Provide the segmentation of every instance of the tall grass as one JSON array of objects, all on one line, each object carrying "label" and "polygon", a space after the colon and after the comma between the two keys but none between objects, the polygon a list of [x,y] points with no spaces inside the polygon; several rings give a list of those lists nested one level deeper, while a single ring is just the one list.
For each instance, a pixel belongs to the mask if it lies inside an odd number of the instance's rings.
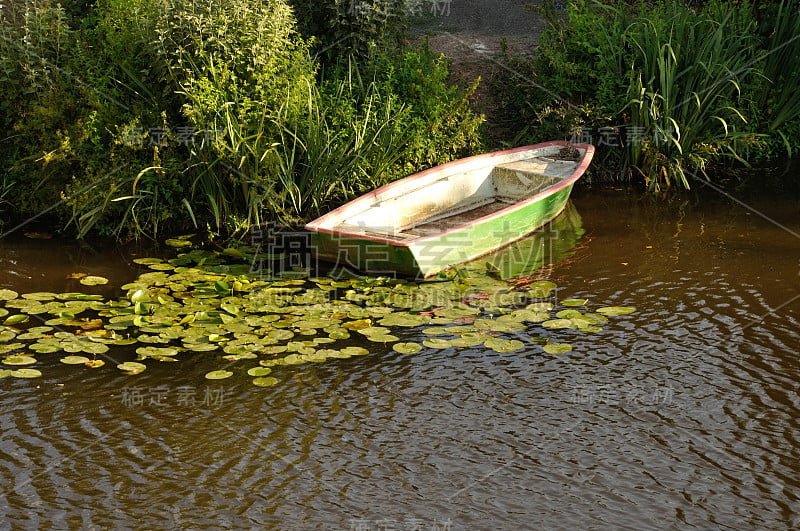
[{"label": "tall grass", "polygon": [[[612,145],[600,135],[593,136],[599,148],[595,168],[610,160],[601,173],[619,181],[632,176],[641,177],[651,190],[688,187],[694,174],[709,177],[724,164],[742,160],[765,161],[785,154],[783,148],[800,149],[800,8],[800,0],[781,0],[770,2],[708,0],[700,2],[685,0],[570,0],[567,10],[568,18],[549,17],[550,26],[543,36],[533,68],[537,85],[546,89],[513,86],[510,115],[517,113],[519,130],[533,122],[537,114],[546,113],[550,121],[529,129],[525,141],[536,141],[562,133],[566,139],[578,128],[591,131],[607,128],[621,130],[624,146]],[[618,160],[623,171],[613,172]]]},{"label": "tall grass", "polygon": [[[238,218],[244,226],[259,224],[267,218],[289,223],[318,215],[335,204],[389,181],[395,174],[392,169],[407,152],[406,131],[396,126],[402,119],[407,107],[381,91],[377,83],[371,81],[356,90],[363,93],[363,102],[351,120],[343,124],[333,116],[340,110],[353,105],[353,83],[363,83],[357,75],[332,82],[333,90],[323,94],[313,82],[306,85],[305,107],[300,111],[284,106],[271,115],[263,109],[255,121],[251,112],[246,123],[240,118],[236,102],[228,102],[222,106],[215,126],[224,133],[215,139],[214,157],[198,164],[204,166],[193,182],[192,191],[210,210],[217,224],[221,226],[231,218]],[[204,151],[197,150],[198,161]]]},{"label": "tall grass", "polygon": [[331,119],[330,112],[349,103],[349,85],[353,79],[337,80],[334,92],[325,99],[324,106],[320,105],[322,98],[316,87],[310,87],[307,112],[295,129],[283,126],[281,146],[274,154],[279,166],[278,179],[280,186],[279,197],[283,215],[290,218],[299,218],[318,215],[334,204],[385,183],[393,176],[392,169],[405,154],[407,133],[393,125],[401,119],[406,107],[383,94],[375,82],[367,84],[360,120],[350,122],[344,127],[338,127]]},{"label": "tall grass", "polygon": [[761,68],[767,83],[759,101],[761,109],[769,109],[768,128],[770,132],[778,131],[784,124],[800,116],[800,43],[800,0],[782,0],[777,4],[775,13],[769,19],[771,30],[766,41],[765,50],[760,57],[763,64]]},{"label": "tall grass", "polygon": [[726,155],[741,159],[736,149],[744,142],[754,137],[743,130],[747,120],[737,106],[743,79],[754,72],[749,62],[754,50],[753,27],[744,25],[731,13],[716,17],[703,12],[694,13],[677,2],[666,2],[664,14],[655,20],[667,22],[662,28],[651,20],[637,20],[627,32],[633,51],[628,110],[631,126],[646,134],[644,138],[628,144],[626,151],[629,164],[642,173],[649,188],[656,190],[677,184],[690,188],[687,173],[697,171],[704,174],[709,162]]}]

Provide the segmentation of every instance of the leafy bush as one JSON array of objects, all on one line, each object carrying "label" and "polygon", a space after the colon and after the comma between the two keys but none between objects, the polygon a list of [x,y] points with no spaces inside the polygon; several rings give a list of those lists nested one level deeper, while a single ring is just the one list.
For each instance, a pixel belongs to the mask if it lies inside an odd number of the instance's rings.
[{"label": "leafy bush", "polygon": [[[623,163],[617,179],[638,173],[650,188],[656,190],[672,186],[689,187],[689,176],[698,173],[708,177],[711,166],[726,160],[759,160],[777,154],[776,139],[790,149],[800,144],[800,140],[790,134],[799,127],[800,97],[794,87],[800,79],[800,19],[787,14],[798,12],[799,0],[782,0],[761,11],[748,2],[731,3],[715,0],[688,4],[675,0],[640,1],[631,3],[619,1],[575,0],[568,5],[566,21],[552,10],[543,9],[551,25],[542,40],[533,70],[534,89],[530,83],[514,83],[501,88],[503,94],[512,94],[508,115],[519,114],[528,136],[554,133],[567,139],[577,127],[621,131],[621,145],[604,149],[618,151],[622,157],[611,154],[609,159]],[[544,113],[551,121],[546,124],[539,119]]]},{"label": "leafy bush", "polygon": [[309,54],[310,42],[297,34],[295,19],[285,0],[99,0],[92,4],[83,1],[26,0],[0,12],[0,123],[8,133],[0,138],[0,158],[5,172],[0,176],[0,199],[12,204],[18,216],[48,212],[82,236],[93,233],[127,236],[155,236],[163,230],[183,230],[191,225],[219,232],[240,230],[271,218],[296,219],[316,214],[338,202],[431,163],[443,162],[477,148],[480,119],[469,110],[466,95],[446,85],[447,65],[425,48],[388,52],[389,46],[369,46],[356,58],[331,61],[319,77],[317,61]]},{"label": "leafy bush", "polygon": [[367,55],[372,49],[385,47],[390,43],[399,42],[406,22],[406,0],[290,0],[296,12],[301,33],[308,38],[313,37],[316,41],[318,50],[325,57],[334,61],[337,56],[352,54]]}]

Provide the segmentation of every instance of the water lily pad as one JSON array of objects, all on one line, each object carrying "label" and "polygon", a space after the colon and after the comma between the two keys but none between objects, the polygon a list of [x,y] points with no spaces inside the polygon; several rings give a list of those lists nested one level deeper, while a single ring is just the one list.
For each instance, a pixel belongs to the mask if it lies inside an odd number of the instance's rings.
[{"label": "water lily pad", "polygon": [[552,302],[533,302],[525,307],[526,310],[532,310],[535,312],[548,312],[555,307]]},{"label": "water lily pad", "polygon": [[15,351],[25,347],[25,344],[20,342],[15,342],[13,343],[9,343],[0,345],[0,354],[3,354]]},{"label": "water lily pad", "polygon": [[169,347],[156,347],[149,346],[145,347],[140,347],[136,349],[136,353],[142,356],[176,356],[179,352],[177,348]]},{"label": "water lily pad", "polygon": [[500,353],[509,353],[520,349],[524,347],[523,341],[498,338],[490,338],[485,341],[484,345],[488,348]]},{"label": "water lily pad", "polygon": [[567,343],[549,343],[543,346],[543,350],[547,353],[552,354],[559,354],[567,352],[572,350],[572,346]]},{"label": "water lily pad", "polygon": [[39,353],[51,353],[60,351],[63,348],[58,344],[49,343],[41,342],[36,342],[38,343],[33,343],[28,346],[29,350]]},{"label": "water lily pad", "polygon": [[451,346],[460,348],[467,347],[472,347],[477,346],[483,344],[487,337],[486,335],[478,333],[466,333],[455,339],[450,340]]},{"label": "water lily pad", "polygon": [[546,328],[557,329],[562,329],[571,328],[573,324],[570,319],[552,319],[547,321],[542,322],[542,326]]},{"label": "water lily pad", "polygon": [[420,344],[411,342],[404,342],[400,343],[395,343],[392,348],[395,351],[402,354],[413,354],[421,351],[422,347]]},{"label": "water lily pad", "polygon": [[422,333],[429,335],[453,335],[456,333],[449,330],[453,327],[438,326],[440,327],[435,327],[429,328],[422,330]]},{"label": "water lily pad", "polygon": [[89,275],[81,278],[79,282],[84,285],[88,286],[103,285],[108,283],[110,281],[106,278],[101,276]]},{"label": "water lily pad", "polygon": [[36,358],[30,356],[20,355],[11,355],[13,356],[8,356],[2,359],[2,363],[9,365],[27,365],[34,364],[37,362]]},{"label": "water lily pad", "polygon": [[34,292],[32,293],[28,293],[22,294],[22,298],[31,300],[42,301],[47,301],[55,299],[57,296],[57,294],[49,292]]},{"label": "water lily pad", "polygon": [[164,260],[160,258],[150,258],[144,257],[146,258],[137,258],[133,260],[133,262],[142,265],[151,265],[159,263],[162,263]]},{"label": "water lily pad", "polygon": [[365,348],[356,346],[345,347],[345,348],[341,349],[341,352],[354,356],[365,355],[369,354],[369,350]]},{"label": "water lily pad", "polygon": [[183,347],[189,350],[196,352],[208,352],[220,349],[218,345],[211,343],[189,342],[184,342]]},{"label": "water lily pad", "polygon": [[164,243],[169,246],[175,248],[183,248],[192,247],[192,242],[185,239],[175,238],[165,239]]},{"label": "water lily pad", "polygon": [[218,380],[227,378],[233,375],[233,371],[221,370],[217,370],[215,371],[211,371],[205,374],[205,378],[211,380]]},{"label": "water lily pad", "polygon": [[556,313],[556,317],[559,319],[569,319],[582,318],[583,314],[579,311],[571,309],[563,310]]},{"label": "water lily pad", "polygon": [[291,365],[302,364],[307,361],[302,355],[298,354],[290,354],[283,358],[282,363],[284,364]]},{"label": "water lily pad", "polygon": [[475,328],[481,330],[487,330],[495,332],[511,332],[525,330],[526,326],[517,321],[511,320],[510,321],[493,319],[477,319],[474,323]]},{"label": "water lily pad", "polygon": [[451,341],[437,338],[432,339],[425,340],[421,343],[426,347],[431,348],[442,349],[449,348],[452,346]]},{"label": "water lily pad", "polygon": [[12,375],[13,371],[8,369],[0,369],[0,379],[6,378]]},{"label": "water lily pad", "polygon": [[531,309],[525,308],[527,309],[516,310],[511,312],[510,316],[516,320],[532,322],[542,322],[550,319],[550,314],[543,311],[539,311]]},{"label": "water lily pad", "polygon": [[565,299],[559,302],[564,306],[573,307],[580,306],[584,306],[588,303],[588,299]]},{"label": "water lily pad", "polygon": [[543,281],[537,281],[529,284],[528,291],[529,296],[536,298],[544,298],[548,297],[551,293],[557,286],[556,284],[550,281],[541,280]]},{"label": "water lily pad", "polygon": [[138,374],[142,372],[146,369],[146,365],[138,362],[126,362],[118,365],[117,364],[117,368],[125,372],[130,375],[134,375]]},{"label": "water lily pad", "polygon": [[608,318],[602,315],[594,313],[585,313],[582,318],[586,320],[591,324],[595,325],[604,323],[608,321]]},{"label": "water lily pad", "polygon": [[29,320],[29,316],[24,314],[16,314],[8,317],[4,320],[3,324],[7,326],[11,326],[24,323]]},{"label": "water lily pad", "polygon": [[254,367],[248,370],[247,373],[249,376],[260,377],[266,376],[272,372],[270,368],[261,366],[263,367]]},{"label": "water lily pad", "polygon": [[254,359],[258,357],[258,355],[254,353],[250,352],[242,352],[240,353],[230,354],[222,356],[222,358],[228,361],[237,361],[245,359]]},{"label": "water lily pad", "polygon": [[269,331],[266,337],[268,337],[279,341],[291,339],[295,337],[295,333],[289,330],[281,329],[276,329]]},{"label": "water lily pad", "polygon": [[19,369],[11,371],[10,375],[14,377],[21,378],[37,378],[42,376],[42,372],[36,369],[26,368],[22,368],[24,369]]},{"label": "water lily pad", "polygon": [[82,356],[67,356],[60,359],[61,363],[72,365],[85,364],[91,361],[89,358]]},{"label": "water lily pad", "polygon": [[602,307],[597,309],[596,313],[602,314],[608,316],[619,316],[626,315],[634,313],[636,309],[632,307],[619,307],[616,306],[612,307]]},{"label": "water lily pad", "polygon": [[171,264],[165,263],[155,263],[157,264],[153,264],[149,265],[149,268],[156,271],[167,271],[172,270],[176,267]]},{"label": "water lily pad", "polygon": [[371,319],[359,319],[361,320],[350,321],[342,324],[341,327],[350,330],[354,330],[356,331],[368,328],[371,326]]},{"label": "water lily pad", "polygon": [[370,334],[365,337],[370,341],[384,343],[394,342],[400,340],[397,336],[389,334]]},{"label": "water lily pad", "polygon": [[105,361],[98,359],[94,359],[96,360],[90,360],[86,362],[85,363],[86,366],[90,368],[97,368],[101,367],[105,365]]},{"label": "water lily pad", "polygon": [[0,289],[0,301],[6,301],[15,299],[19,296],[18,292],[8,289]]},{"label": "water lily pad", "polygon": [[252,383],[257,386],[265,387],[268,386],[272,386],[278,383],[278,379],[274,377],[268,376],[266,377],[262,377],[254,378]]}]

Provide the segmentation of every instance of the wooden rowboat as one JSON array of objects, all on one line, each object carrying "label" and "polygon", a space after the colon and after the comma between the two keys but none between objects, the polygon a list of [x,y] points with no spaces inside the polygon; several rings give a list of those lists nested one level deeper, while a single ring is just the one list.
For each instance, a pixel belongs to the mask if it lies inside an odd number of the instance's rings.
[{"label": "wooden rowboat", "polygon": [[431,168],[376,189],[308,223],[306,229],[313,232],[312,247],[318,258],[334,263],[338,267],[353,269],[379,275],[399,273],[406,275],[429,277],[452,265],[469,261],[508,245],[543,226],[561,213],[567,202],[573,186],[590,164],[594,151],[591,145],[555,141],[469,157]]}]

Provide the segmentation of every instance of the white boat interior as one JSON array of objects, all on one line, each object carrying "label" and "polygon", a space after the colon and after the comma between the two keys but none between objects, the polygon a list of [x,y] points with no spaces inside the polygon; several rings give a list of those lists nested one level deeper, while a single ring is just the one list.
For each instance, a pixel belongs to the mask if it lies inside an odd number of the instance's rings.
[{"label": "white boat interior", "polygon": [[[564,146],[551,146],[497,157],[481,158],[444,168],[421,177],[398,181],[388,189],[359,199],[352,206],[358,204],[363,208],[347,208],[341,217],[329,220],[328,228],[404,241],[441,232],[490,214],[538,194],[562,182],[575,172],[580,161],[560,159],[558,155]],[[578,160],[584,156],[584,150],[579,150]]]}]

